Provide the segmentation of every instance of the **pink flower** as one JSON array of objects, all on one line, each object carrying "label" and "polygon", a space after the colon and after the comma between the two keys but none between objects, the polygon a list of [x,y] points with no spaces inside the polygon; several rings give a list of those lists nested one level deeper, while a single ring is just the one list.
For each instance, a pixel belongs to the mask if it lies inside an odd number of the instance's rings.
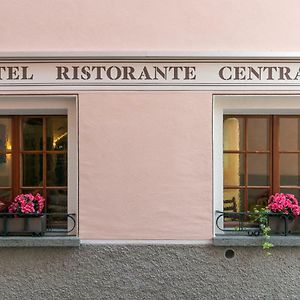
[{"label": "pink flower", "polygon": [[22,214],[31,213],[42,213],[44,207],[45,199],[39,194],[37,193],[34,197],[34,195],[30,193],[31,194],[21,194],[16,196],[14,200],[11,204],[8,209],[9,213],[24,213]]},{"label": "pink flower", "polygon": [[295,215],[293,216],[298,216],[300,213],[300,206],[298,205],[298,201],[294,195],[290,194],[276,193],[275,195],[271,195],[269,198],[268,204],[267,208],[276,213],[291,214]]}]

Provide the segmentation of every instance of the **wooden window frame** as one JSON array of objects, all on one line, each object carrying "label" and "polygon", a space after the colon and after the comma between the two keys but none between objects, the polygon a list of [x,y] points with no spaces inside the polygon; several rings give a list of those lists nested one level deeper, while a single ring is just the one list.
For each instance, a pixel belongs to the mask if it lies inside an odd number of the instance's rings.
[{"label": "wooden window frame", "polygon": [[[282,151],[279,146],[280,142],[280,118],[299,118],[300,120],[300,115],[285,115],[263,114],[257,115],[235,114],[227,115],[223,114],[223,121],[228,118],[240,118],[244,120],[244,150],[223,150],[223,154],[235,154],[244,155],[244,185],[234,186],[229,186],[223,185],[223,189],[240,189],[244,191],[245,211],[249,210],[248,209],[248,189],[268,189],[270,194],[274,194],[279,192],[283,189],[296,189],[300,190],[300,186],[294,185],[280,185],[280,154],[300,154],[300,150],[294,150],[290,151],[286,150]],[[264,118],[269,120],[269,149],[264,151],[248,151],[248,122],[249,118]],[[269,161],[269,185],[265,186],[264,185],[258,186],[252,186],[248,184],[248,154],[270,154]]]},{"label": "wooden window frame", "polygon": [[78,126],[79,122],[79,98],[77,94],[46,94],[48,93],[36,94],[29,93],[15,94],[4,93],[0,95],[0,109],[1,117],[16,115],[21,116],[46,115],[44,116],[61,115],[67,115],[68,119],[68,154],[67,171],[68,185],[67,204],[68,214],[72,214],[75,217],[76,225],[73,230],[74,222],[70,219],[68,222],[68,229],[73,229],[67,234],[71,236],[79,236],[79,222],[78,220],[79,206],[79,130]]},{"label": "wooden window frame", "polygon": [[[68,150],[47,150],[47,118],[56,117],[64,117],[68,120],[68,116],[65,114],[60,114],[54,115],[55,114],[50,115],[5,115],[0,117],[1,118],[11,119],[11,150],[5,151],[0,153],[5,155],[10,153],[12,161],[11,180],[11,186],[7,187],[0,187],[0,190],[11,190],[11,202],[18,194],[23,193],[27,190],[29,191],[34,189],[42,191],[43,196],[45,199],[45,206],[44,211],[47,212],[47,195],[49,190],[63,190],[68,192],[68,181],[66,186],[47,186],[47,155],[52,154],[65,154],[68,161]],[[25,186],[22,184],[22,180],[21,176],[22,172],[22,158],[23,154],[42,154],[42,167],[43,171],[42,180],[42,186]],[[22,132],[23,120],[25,118],[40,118],[43,120],[42,139],[42,150],[24,150],[22,145],[23,131]]]}]

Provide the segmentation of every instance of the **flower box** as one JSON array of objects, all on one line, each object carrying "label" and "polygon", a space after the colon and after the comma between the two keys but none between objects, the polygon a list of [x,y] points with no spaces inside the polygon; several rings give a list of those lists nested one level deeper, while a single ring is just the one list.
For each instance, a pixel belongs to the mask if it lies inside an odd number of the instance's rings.
[{"label": "flower box", "polygon": [[0,234],[3,235],[44,235],[44,234],[46,230],[46,215],[36,216],[31,216],[25,215],[27,216],[8,217],[4,217],[6,216],[0,218]]},{"label": "flower box", "polygon": [[271,229],[271,234],[278,234],[282,235],[293,234],[299,234],[300,232],[300,219],[299,217],[289,216],[272,216],[272,215],[268,217],[269,219],[269,225]]}]

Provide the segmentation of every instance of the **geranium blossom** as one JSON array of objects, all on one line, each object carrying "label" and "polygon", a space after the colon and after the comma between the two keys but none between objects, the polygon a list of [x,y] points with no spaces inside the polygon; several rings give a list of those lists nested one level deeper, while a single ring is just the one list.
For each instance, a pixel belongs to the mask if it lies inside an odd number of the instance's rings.
[{"label": "geranium blossom", "polygon": [[297,217],[300,213],[300,206],[298,205],[298,201],[296,197],[292,194],[276,193],[275,195],[271,195],[269,199],[267,208],[276,213],[291,214]]},{"label": "geranium blossom", "polygon": [[8,208],[8,212],[11,213],[20,213],[24,214],[31,213],[42,213],[44,206],[45,200],[38,192],[34,197],[34,195],[30,193],[28,194],[23,194],[17,195],[12,203]]}]

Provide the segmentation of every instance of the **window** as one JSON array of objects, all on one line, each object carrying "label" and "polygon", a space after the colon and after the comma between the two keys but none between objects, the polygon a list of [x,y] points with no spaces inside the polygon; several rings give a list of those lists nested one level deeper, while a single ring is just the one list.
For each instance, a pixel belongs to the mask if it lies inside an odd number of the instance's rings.
[{"label": "window", "polygon": [[267,203],[269,195],[279,192],[295,194],[298,199],[300,195],[300,129],[300,116],[260,115],[224,115],[223,131],[224,193],[224,210],[247,211],[252,211],[256,208],[265,207]]},{"label": "window", "polygon": [[[45,211],[52,216],[47,216],[47,232],[51,235],[78,235],[78,148],[77,97],[73,95],[0,95],[0,198],[7,204],[17,193],[32,192],[41,192],[46,199]],[[54,215],[54,213],[63,213],[64,215]],[[67,213],[69,217],[65,218]]]},{"label": "window", "polygon": [[[67,147],[68,129],[67,116],[57,115],[53,116],[0,116],[0,200],[7,206],[16,195],[22,193],[40,193],[46,200],[44,212],[48,213],[67,213],[67,196],[68,190],[67,177]],[[48,226],[57,229],[67,229],[67,216],[58,216],[48,218]]]},{"label": "window", "polygon": [[[261,193],[252,197],[251,191],[262,192],[265,188],[269,193],[278,191],[295,193],[298,197],[300,190],[298,181],[300,168],[298,161],[300,151],[298,145],[300,137],[298,126],[300,117],[300,94],[274,94],[264,95],[259,93],[250,95],[214,95],[213,100],[213,183],[214,229],[214,245],[225,246],[256,246],[261,245],[261,240],[249,237],[248,228],[256,229],[253,219],[243,218],[246,214],[230,212],[234,209],[238,211],[249,209],[257,202],[263,204],[267,196]],[[225,154],[235,154],[243,157],[238,162],[235,157],[235,161],[231,167],[238,171],[234,183],[228,182],[225,173],[224,164]],[[299,246],[299,228],[296,224],[293,238],[276,236],[274,244],[284,246],[290,245]],[[249,164],[249,159],[244,159],[251,154],[262,155],[265,159],[260,158],[260,161],[265,161],[267,165],[258,166],[256,161],[250,170],[246,163]],[[228,132],[228,127],[239,131],[234,136],[235,141],[224,141]],[[234,195],[224,198],[224,191],[232,188],[239,198],[233,202]],[[241,232],[237,233],[236,228],[242,225]],[[255,119],[255,132],[251,129]],[[227,143],[236,145],[234,149]],[[231,117],[235,120],[225,121]],[[239,180],[243,185],[237,186]],[[240,220],[247,223],[239,224]],[[242,165],[237,168],[236,163]],[[245,193],[249,194],[245,200]],[[237,240],[236,235],[241,235]],[[260,126],[257,126],[258,118]],[[228,211],[228,214],[222,213]]]}]

